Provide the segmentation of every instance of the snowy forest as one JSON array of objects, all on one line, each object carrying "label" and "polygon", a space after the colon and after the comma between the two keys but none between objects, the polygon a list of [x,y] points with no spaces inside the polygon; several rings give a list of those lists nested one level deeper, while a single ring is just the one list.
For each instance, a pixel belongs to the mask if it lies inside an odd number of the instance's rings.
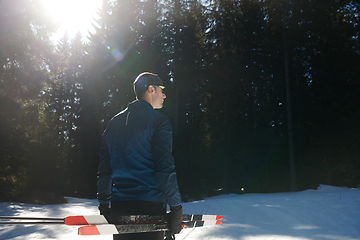
[{"label": "snowy forest", "polygon": [[173,152],[182,199],[199,199],[219,193],[240,193],[242,188],[249,193],[281,192],[315,188],[320,184],[351,187],[360,185],[360,73],[359,14],[360,0],[117,0],[104,0],[94,24],[95,31],[86,38],[79,33],[72,39],[66,34],[56,44],[50,39],[57,27],[43,10],[39,0],[0,0],[0,150],[0,200],[14,199],[26,192],[50,192],[57,195],[90,198],[96,198],[96,181],[101,135],[109,120],[135,99],[132,83],[138,74],[145,71],[157,73],[164,82],[167,97],[161,112],[170,118],[173,125]]}]

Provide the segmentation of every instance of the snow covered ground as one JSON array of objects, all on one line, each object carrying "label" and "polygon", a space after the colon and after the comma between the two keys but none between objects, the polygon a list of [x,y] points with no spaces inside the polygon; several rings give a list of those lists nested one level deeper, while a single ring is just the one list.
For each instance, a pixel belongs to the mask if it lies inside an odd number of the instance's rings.
[{"label": "snow covered ground", "polygon": [[[192,240],[196,239],[207,240],[213,240],[217,239],[230,240],[236,239],[247,240],[360,240],[360,190],[343,188],[321,185],[318,189],[292,193],[258,194],[251,194],[237,195],[233,194],[211,197],[201,201],[190,202],[183,204],[184,213],[211,214],[217,214],[225,216],[222,225],[192,229],[185,229],[177,236],[177,240]],[[68,204],[49,205],[45,206],[19,203],[0,203],[0,216],[60,217],[72,215],[85,215],[98,214],[96,200],[92,200],[72,198],[67,198]],[[0,239],[49,239],[110,240],[113,236],[77,236],[77,227],[61,225],[0,225]]]}]

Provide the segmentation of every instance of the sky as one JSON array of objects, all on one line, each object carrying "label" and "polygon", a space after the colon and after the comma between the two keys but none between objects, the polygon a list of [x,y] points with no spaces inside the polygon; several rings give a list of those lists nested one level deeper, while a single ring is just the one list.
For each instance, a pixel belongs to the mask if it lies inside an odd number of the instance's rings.
[{"label": "sky", "polygon": [[64,34],[66,30],[71,38],[75,37],[76,32],[80,31],[83,36],[83,40],[86,41],[87,31],[93,31],[92,24],[97,15],[97,10],[102,6],[102,0],[42,0],[45,7],[55,21],[59,23],[59,28],[56,33],[53,34],[53,41],[57,42]]},{"label": "sky", "polygon": [[[302,192],[259,194],[231,194],[205,198],[204,200],[182,203],[184,213],[203,214],[215,214],[224,216],[220,225],[183,230],[176,236],[176,240],[294,240],[360,240],[360,190],[322,185],[315,190],[311,189]],[[66,197],[68,203],[51,205],[39,205],[11,202],[0,202],[0,216],[45,217],[64,217],[72,215],[86,215],[99,214],[97,208],[97,199],[81,199]],[[68,240],[111,240],[113,235],[89,236],[77,236],[77,226],[55,225],[0,225],[0,239],[7,240],[51,239]]]}]

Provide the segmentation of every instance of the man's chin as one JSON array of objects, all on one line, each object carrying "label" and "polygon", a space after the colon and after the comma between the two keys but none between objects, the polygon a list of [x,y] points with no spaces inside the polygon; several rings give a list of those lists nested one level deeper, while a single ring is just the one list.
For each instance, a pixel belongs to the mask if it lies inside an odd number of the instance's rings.
[{"label": "man's chin", "polygon": [[155,109],[159,109],[163,108],[163,104],[160,105],[153,108]]}]

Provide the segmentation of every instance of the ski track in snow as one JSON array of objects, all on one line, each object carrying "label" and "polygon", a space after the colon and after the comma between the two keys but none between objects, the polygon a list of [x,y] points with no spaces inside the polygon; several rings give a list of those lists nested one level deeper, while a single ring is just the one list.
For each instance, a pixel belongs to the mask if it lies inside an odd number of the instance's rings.
[{"label": "ski track in snow", "polygon": [[[217,226],[189,229],[184,229],[175,239],[180,240],[213,240],[217,239],[228,240],[238,239],[243,240],[360,240],[360,191],[356,189],[350,189],[321,185],[318,190],[310,190],[292,193],[256,194],[246,194],[240,195],[232,194],[206,198],[205,200],[183,203],[183,213],[204,214],[218,214],[223,216],[223,224]],[[85,215],[98,214],[97,201],[93,200],[72,198],[66,198],[69,203],[54,205],[38,205],[18,203],[0,203],[0,215],[5,216],[50,217],[63,217],[73,215]],[[20,240],[25,239],[51,239],[108,240],[112,239],[112,235],[98,236],[77,236],[77,226],[53,225],[0,225],[0,239]]]}]

